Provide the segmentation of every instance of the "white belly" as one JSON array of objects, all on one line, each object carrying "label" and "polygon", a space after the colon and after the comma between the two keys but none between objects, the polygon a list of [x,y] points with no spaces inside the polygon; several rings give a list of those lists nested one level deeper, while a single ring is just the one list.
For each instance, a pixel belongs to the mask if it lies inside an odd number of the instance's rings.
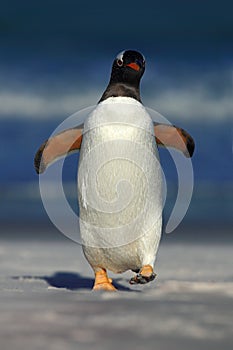
[{"label": "white belly", "polygon": [[159,159],[153,131],[153,122],[142,105],[132,98],[118,98],[110,98],[98,105],[95,110],[86,121],[84,127],[84,133],[80,155],[78,174],[78,194],[80,213],[80,230],[84,252],[89,262],[93,267],[98,266],[117,272],[121,272],[130,269],[137,269],[146,264],[153,265],[161,236],[162,210],[162,178]]}]

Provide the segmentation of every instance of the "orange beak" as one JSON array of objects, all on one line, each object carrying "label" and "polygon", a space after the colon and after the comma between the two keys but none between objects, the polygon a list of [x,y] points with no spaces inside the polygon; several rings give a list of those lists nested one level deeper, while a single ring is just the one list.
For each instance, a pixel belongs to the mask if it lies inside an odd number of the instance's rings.
[{"label": "orange beak", "polygon": [[134,63],[132,63],[125,65],[137,71],[141,70],[140,69],[139,65],[137,65],[137,64],[133,62]]}]

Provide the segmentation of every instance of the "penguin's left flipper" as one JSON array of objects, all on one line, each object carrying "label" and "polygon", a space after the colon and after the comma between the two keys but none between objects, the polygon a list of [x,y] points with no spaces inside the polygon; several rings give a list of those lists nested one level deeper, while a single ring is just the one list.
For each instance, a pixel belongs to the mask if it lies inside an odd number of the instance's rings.
[{"label": "penguin's left flipper", "polygon": [[72,153],[76,152],[80,149],[82,141],[82,129],[75,128],[71,128],[64,131],[52,137],[43,143],[38,150],[34,158],[34,165],[37,173],[39,174],[44,172],[48,166],[54,162],[58,159]]},{"label": "penguin's left flipper", "polygon": [[193,138],[183,129],[175,126],[163,124],[156,124],[154,127],[154,132],[156,139],[157,144],[160,146],[171,147],[181,151],[187,157],[192,157],[193,153],[194,153],[195,145]]}]

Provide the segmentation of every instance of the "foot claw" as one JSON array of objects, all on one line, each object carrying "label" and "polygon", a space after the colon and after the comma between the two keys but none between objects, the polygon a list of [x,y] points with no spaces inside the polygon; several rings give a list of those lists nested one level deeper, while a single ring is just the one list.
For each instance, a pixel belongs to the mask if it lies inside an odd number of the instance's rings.
[{"label": "foot claw", "polygon": [[153,269],[150,265],[146,265],[144,266],[143,266],[139,273],[137,275],[130,279],[129,283],[132,284],[145,284],[155,279],[156,275],[153,270]]},{"label": "foot claw", "polygon": [[149,276],[142,276],[141,274],[137,274],[137,275],[130,279],[129,283],[132,284],[145,284],[155,279],[156,275],[157,274],[153,273]]}]

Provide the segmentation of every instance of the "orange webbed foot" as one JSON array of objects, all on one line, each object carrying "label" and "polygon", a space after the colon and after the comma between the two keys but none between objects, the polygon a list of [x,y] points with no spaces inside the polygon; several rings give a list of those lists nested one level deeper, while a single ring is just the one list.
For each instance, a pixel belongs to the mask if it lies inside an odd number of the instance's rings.
[{"label": "orange webbed foot", "polygon": [[106,270],[102,268],[98,268],[95,272],[95,281],[94,285],[93,290],[98,291],[117,291],[117,289],[113,286],[111,278],[108,278]]},{"label": "orange webbed foot", "polygon": [[117,291],[117,290],[113,285],[112,283],[102,283],[100,284],[95,284],[93,288],[93,290],[98,291]]}]

